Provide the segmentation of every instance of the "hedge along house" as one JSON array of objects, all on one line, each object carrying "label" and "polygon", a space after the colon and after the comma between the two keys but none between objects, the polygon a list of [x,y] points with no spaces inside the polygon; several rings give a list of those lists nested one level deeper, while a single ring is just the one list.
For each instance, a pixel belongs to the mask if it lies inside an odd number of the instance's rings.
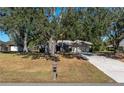
[{"label": "hedge along house", "polygon": [[12,52],[16,51],[14,52],[18,51],[18,47],[17,46],[14,42],[10,41],[6,42],[0,41],[0,51],[3,52],[7,52],[14,51]]}]

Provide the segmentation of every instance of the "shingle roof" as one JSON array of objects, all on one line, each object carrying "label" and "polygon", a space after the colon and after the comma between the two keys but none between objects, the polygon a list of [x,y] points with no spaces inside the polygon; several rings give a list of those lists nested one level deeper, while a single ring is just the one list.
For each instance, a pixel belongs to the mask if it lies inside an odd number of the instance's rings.
[{"label": "shingle roof", "polygon": [[0,45],[3,44],[4,44],[6,43],[0,40]]},{"label": "shingle roof", "polygon": [[15,45],[15,42],[11,41],[6,42],[0,41],[0,45]]},{"label": "shingle roof", "polygon": [[59,43],[63,42],[67,44],[71,44],[70,45],[74,43],[77,43],[75,44],[80,43],[84,43],[88,45],[92,45],[92,43],[87,41],[77,40],[73,41],[69,40],[58,40],[57,43]]},{"label": "shingle roof", "polygon": [[93,45],[91,42],[79,40],[75,40],[74,43],[84,43],[88,45]]},{"label": "shingle roof", "polygon": [[13,41],[10,41],[6,42],[6,45],[15,45],[15,42]]}]

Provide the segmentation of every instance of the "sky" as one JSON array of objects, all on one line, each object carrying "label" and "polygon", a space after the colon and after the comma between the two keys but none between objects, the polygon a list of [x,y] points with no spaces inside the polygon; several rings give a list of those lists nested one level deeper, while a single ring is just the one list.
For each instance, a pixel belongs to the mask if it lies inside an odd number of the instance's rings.
[{"label": "sky", "polygon": [[56,16],[60,16],[59,15],[61,11],[61,8],[57,7],[56,10]]},{"label": "sky", "polygon": [[2,41],[6,42],[10,40],[9,36],[3,32],[1,30],[0,32],[0,41]]}]

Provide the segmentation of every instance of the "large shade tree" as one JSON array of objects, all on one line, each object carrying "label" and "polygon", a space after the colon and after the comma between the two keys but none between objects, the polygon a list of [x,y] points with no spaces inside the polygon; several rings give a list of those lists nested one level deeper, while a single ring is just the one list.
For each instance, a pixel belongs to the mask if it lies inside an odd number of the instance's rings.
[{"label": "large shade tree", "polygon": [[[93,7],[95,8],[59,8],[60,11],[58,15],[58,13],[57,8],[1,8],[0,11],[1,11],[0,24],[1,29],[10,35],[12,39],[16,42],[18,46],[22,47],[22,49],[20,48],[22,50],[26,52],[28,52],[28,47],[31,45],[43,44],[50,40],[52,37],[56,40],[65,39],[74,40],[81,39],[79,40],[89,41],[93,43],[93,49],[96,50],[101,50],[103,45],[103,38],[109,36],[109,41],[114,42],[118,39],[118,43],[123,37],[123,15],[123,8],[97,8]],[[115,34],[114,36],[110,35],[111,30],[113,30],[113,32],[119,32],[119,39],[117,38]],[[118,28],[118,31],[114,31],[117,30]],[[117,41],[116,44],[118,44]]]},{"label": "large shade tree", "polygon": [[114,53],[116,53],[119,47],[119,44],[122,39],[124,39],[124,8],[110,8],[110,10],[113,15],[112,14],[111,19],[110,26],[108,28],[107,32],[108,44],[111,44],[112,45],[114,49]]},{"label": "large shade tree", "polygon": [[[10,35],[13,40],[17,43],[18,47],[21,47],[18,49],[22,49],[20,51],[28,52],[28,44],[36,39],[33,38],[39,37],[36,35],[40,33],[38,33],[39,29],[43,31],[44,29],[44,25],[45,25],[44,23],[48,21],[46,19],[45,21],[45,16],[43,8],[42,9],[36,8],[6,8],[1,10],[7,14],[1,18],[1,21],[2,25],[1,25],[4,31]],[[41,28],[43,29],[40,29]]]}]

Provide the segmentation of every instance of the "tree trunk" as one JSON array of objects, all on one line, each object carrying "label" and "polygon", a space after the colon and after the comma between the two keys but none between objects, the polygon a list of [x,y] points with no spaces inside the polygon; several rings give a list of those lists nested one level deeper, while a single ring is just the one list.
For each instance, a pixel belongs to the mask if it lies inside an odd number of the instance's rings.
[{"label": "tree trunk", "polygon": [[54,41],[52,36],[49,40],[49,52],[51,56],[54,56],[55,54],[56,49],[56,45],[55,40]]},{"label": "tree trunk", "polygon": [[23,45],[19,44],[17,44],[18,50],[18,52],[23,52]]},{"label": "tree trunk", "polygon": [[23,52],[28,52],[27,41],[28,36],[27,33],[24,33],[24,45]]},{"label": "tree trunk", "polygon": [[118,53],[117,52],[117,48],[115,46],[114,48],[114,54]]},{"label": "tree trunk", "polygon": [[115,54],[119,51],[117,51],[119,46],[119,42],[116,41],[115,40],[113,45],[114,47],[114,54]]}]

